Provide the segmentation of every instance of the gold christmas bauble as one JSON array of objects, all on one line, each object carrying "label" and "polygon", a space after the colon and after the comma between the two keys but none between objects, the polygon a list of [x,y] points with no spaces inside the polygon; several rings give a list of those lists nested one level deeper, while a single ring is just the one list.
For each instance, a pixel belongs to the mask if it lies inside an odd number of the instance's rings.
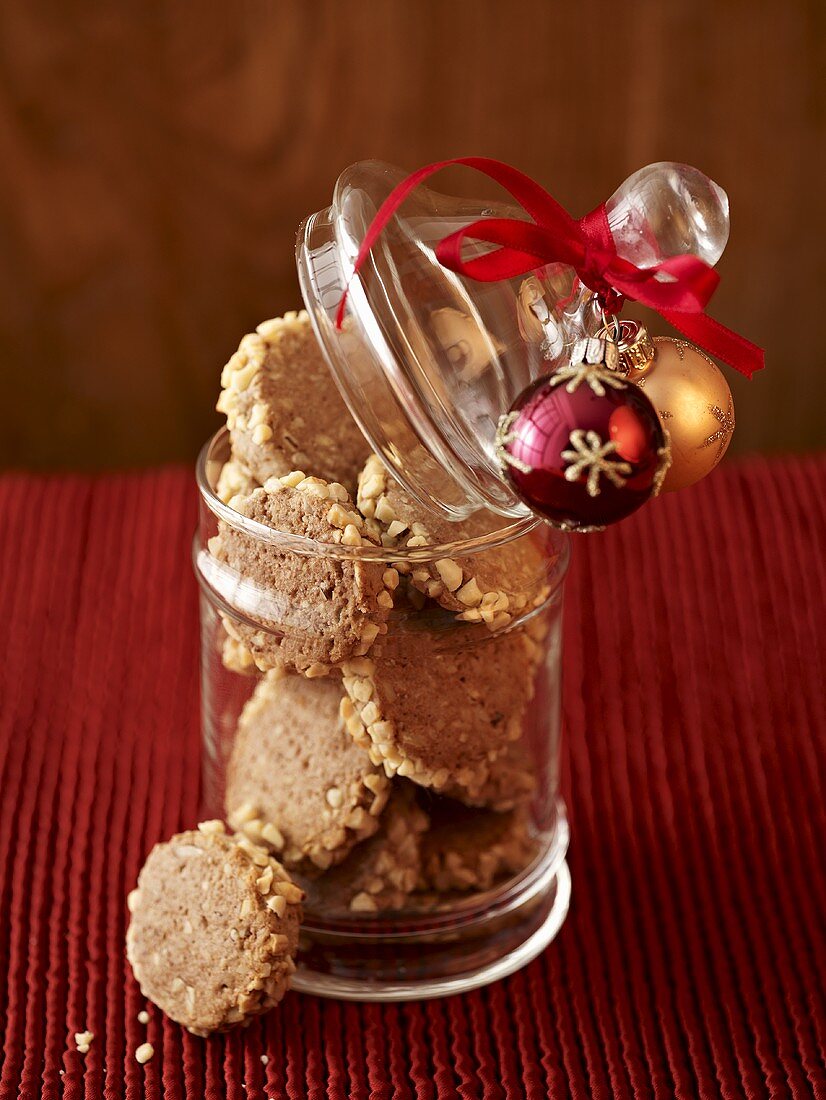
[{"label": "gold christmas bauble", "polygon": [[637,365],[630,356],[628,378],[640,387],[652,403],[670,437],[671,463],[662,486],[663,491],[678,490],[699,481],[714,469],[726,452],[735,426],[732,396],[723,374],[703,352],[686,341],[667,337],[646,337],[651,355],[647,364]]}]

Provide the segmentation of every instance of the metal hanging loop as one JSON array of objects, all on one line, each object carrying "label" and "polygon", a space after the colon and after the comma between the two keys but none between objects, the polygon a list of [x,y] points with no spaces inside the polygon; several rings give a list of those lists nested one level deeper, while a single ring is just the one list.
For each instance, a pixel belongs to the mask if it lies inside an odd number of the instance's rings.
[{"label": "metal hanging loop", "polygon": [[607,314],[604,307],[600,306],[600,310],[603,324],[603,330],[607,336],[610,328],[613,326],[613,333],[610,337],[619,348],[622,338],[622,326],[618,316],[615,314]]}]

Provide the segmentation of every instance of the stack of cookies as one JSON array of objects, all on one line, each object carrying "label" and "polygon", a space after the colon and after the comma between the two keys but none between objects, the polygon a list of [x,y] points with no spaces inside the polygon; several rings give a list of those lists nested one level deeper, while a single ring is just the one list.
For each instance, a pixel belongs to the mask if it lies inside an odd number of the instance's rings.
[{"label": "stack of cookies", "polygon": [[242,1024],[278,1002],[290,982],[305,897],[315,918],[374,920],[391,912],[426,913],[486,891],[529,866],[537,851],[530,813],[536,770],[524,729],[543,653],[549,562],[528,535],[477,553],[447,554],[427,551],[489,537],[502,522],[482,512],[457,525],[429,514],[396,482],[369,448],[332,383],[306,313],[293,313],[264,323],[244,339],[224,370],[218,407],[226,416],[232,450],[217,479],[216,493],[227,507],[209,544],[210,579],[223,599],[215,655],[232,674],[251,678],[247,703],[226,729],[223,821],[209,821],[154,848],[129,899],[128,955],[142,991],[197,1035]]},{"label": "stack of cookies", "polygon": [[[397,483],[368,445],[336,390],[305,312],[265,322],[244,339],[224,370],[218,409],[226,414],[232,452],[216,483],[219,498],[241,516],[281,533],[315,541],[303,554],[282,538],[262,539],[251,525],[221,521],[209,546],[229,604],[242,607],[239,617],[224,615],[220,648],[227,669],[261,677],[241,715],[227,762],[225,815],[231,826],[267,848],[302,882],[312,909],[321,915],[419,908],[464,892],[483,891],[528,865],[534,854],[528,809],[534,783],[532,762],[521,737],[542,652],[541,613],[525,627],[521,621],[548,598],[547,560],[531,536],[465,556],[428,555],[427,549],[483,539],[502,526],[501,518],[483,512],[457,524],[429,513]],[[353,548],[352,554],[324,554],[329,545]],[[370,548],[391,551],[373,561]]]}]

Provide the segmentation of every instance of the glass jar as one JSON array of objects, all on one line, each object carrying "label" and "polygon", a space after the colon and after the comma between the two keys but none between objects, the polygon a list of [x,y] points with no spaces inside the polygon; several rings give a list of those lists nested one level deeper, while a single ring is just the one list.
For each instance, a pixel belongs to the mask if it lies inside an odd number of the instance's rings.
[{"label": "glass jar", "polygon": [[[569,831],[559,793],[560,664],[562,591],[569,555],[567,537],[530,517],[503,520],[462,543],[399,549],[364,541],[359,545],[320,541],[269,527],[235,510],[216,493],[220,473],[231,454],[225,430],[205,446],[198,463],[200,518],[193,557],[201,591],[205,811],[269,844],[308,893],[294,989],[357,1000],[397,1000],[465,991],[511,973],[535,957],[557,932],[567,912],[570,882],[565,859]],[[339,632],[337,612],[330,614],[336,584],[366,584],[377,575],[393,588],[392,608],[358,638]],[[424,597],[431,578],[448,577],[457,560],[475,577],[499,577],[506,592],[476,594],[452,611]],[[357,787],[323,789],[328,758],[356,747],[361,756]],[[263,713],[275,721],[285,764],[258,767]],[[285,817],[301,820],[301,845],[281,819],[278,826],[268,819],[267,806],[274,784],[290,804]],[[278,579],[287,574],[308,578],[299,596],[285,599]]]}]

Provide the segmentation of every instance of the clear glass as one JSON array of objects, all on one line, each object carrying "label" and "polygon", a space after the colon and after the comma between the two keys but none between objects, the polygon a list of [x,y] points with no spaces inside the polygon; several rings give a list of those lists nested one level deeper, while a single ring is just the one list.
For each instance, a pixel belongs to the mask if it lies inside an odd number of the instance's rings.
[{"label": "clear glass", "polygon": [[[595,333],[603,323],[590,291],[580,283],[572,267],[552,263],[527,276],[491,283],[464,280],[437,263],[434,247],[448,234],[480,217],[528,218],[525,212],[511,204],[459,199],[418,186],[387,226],[357,278],[350,281],[358,248],[381,203],[406,174],[401,170],[372,160],[350,166],[338,180],[331,207],[308,218],[298,232],[297,261],[303,297],[336,382],[360,428],[403,486],[426,507],[448,518],[463,519],[482,507],[516,519],[528,513],[499,468],[495,444],[497,424],[523,390],[567,358],[576,339]],[[644,267],[674,255],[694,253],[712,265],[720,258],[728,237],[728,199],[720,187],[691,166],[662,162],[641,169],[622,184],[605,206],[619,255]],[[350,286],[342,329],[336,327],[336,315],[344,288]],[[468,244],[465,254],[469,259],[489,246]]]},{"label": "clear glass", "polygon": [[713,267],[719,261],[727,243],[729,234],[729,202],[726,193],[719,185],[692,166],[671,162],[658,162],[640,169],[629,177],[614,193],[606,203],[608,221],[619,255],[642,269],[651,267],[667,258],[688,254],[694,255]]},{"label": "clear glass", "polygon": [[[339,866],[307,875],[300,860],[291,871],[308,893],[295,988],[306,992],[358,1000],[395,1000],[444,995],[485,984],[516,970],[538,954],[557,932],[566,914],[571,886],[565,859],[569,831],[559,793],[559,752],[562,590],[569,557],[568,537],[532,519],[522,519],[456,545],[407,549],[330,544],[278,531],[241,516],[216,496],[215,485],[229,453],[228,434],[223,430],[204,449],[199,460],[200,521],[193,548],[195,570],[201,587],[204,813],[226,818],[227,779],[242,711],[282,652],[285,639],[306,638],[315,620],[311,604],[283,604],[261,581],[232,569],[215,549],[217,532],[240,534],[261,560],[294,555],[336,563],[353,562],[398,566],[400,573],[458,556],[481,564],[493,555],[523,554],[534,565],[523,573],[524,609],[495,623],[466,622],[431,601],[398,599],[367,658],[380,671],[386,662],[435,664],[441,660],[474,661],[484,670],[475,697],[491,708],[513,678],[525,676],[525,694],[497,728],[503,752],[490,767],[490,785],[466,800],[467,790],[439,784],[439,791],[396,775],[390,783],[393,793],[404,789],[427,819],[427,829],[416,839],[415,883],[406,883],[403,901],[370,913],[339,901],[329,889],[330,874],[357,872],[371,839],[358,841]],[[476,822],[519,823],[519,844],[466,888],[439,879],[439,870],[456,843],[452,824],[458,814],[475,836]],[[437,752],[448,751],[459,700],[453,703],[454,684],[444,684]],[[324,677],[299,679],[307,693],[340,681],[336,666]],[[519,762],[513,777],[499,766],[504,760]],[[476,802],[468,810],[460,800]]]}]

